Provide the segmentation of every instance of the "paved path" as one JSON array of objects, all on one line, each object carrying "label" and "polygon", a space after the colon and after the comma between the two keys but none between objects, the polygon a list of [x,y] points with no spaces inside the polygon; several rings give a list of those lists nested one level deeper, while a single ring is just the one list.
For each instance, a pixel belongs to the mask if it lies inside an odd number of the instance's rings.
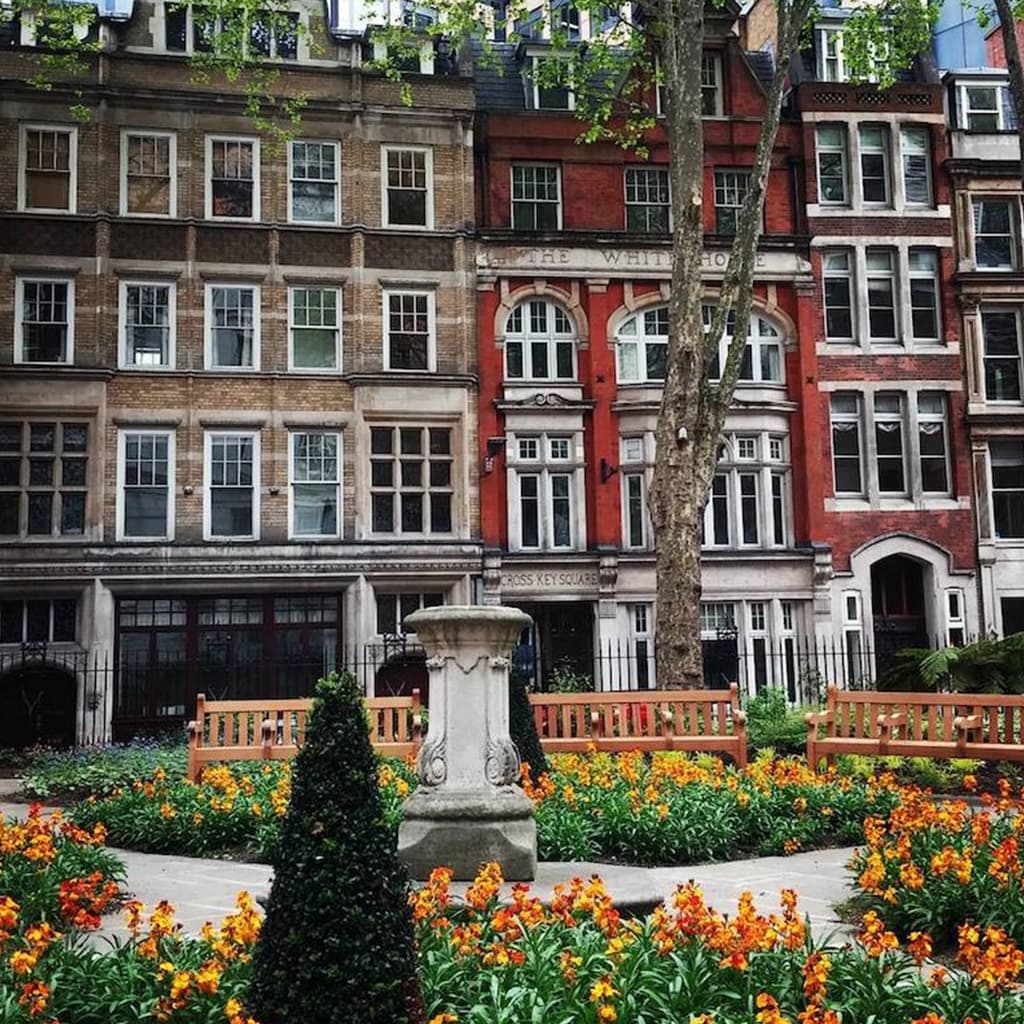
[{"label": "paved path", "polygon": [[[853,850],[846,848],[796,854],[788,857],[769,857],[723,863],[661,868],[641,868],[595,863],[567,862],[542,862],[533,888],[542,899],[549,899],[554,883],[599,873],[616,903],[641,905],[657,902],[669,896],[677,885],[692,879],[700,885],[709,904],[725,912],[734,912],[740,892],[750,889],[760,912],[777,911],[780,889],[793,888],[799,893],[801,910],[810,917],[814,932],[820,939],[835,933],[849,934],[849,930],[837,920],[831,907],[851,896],[845,866]],[[165,898],[173,904],[186,931],[197,932],[206,920],[217,922],[234,908],[235,893],[244,888],[257,897],[268,892],[273,870],[265,865],[114,850],[127,869],[127,890],[149,907]],[[25,804],[0,803],[0,815],[24,815]],[[116,917],[108,917],[103,934],[124,934]]]}]

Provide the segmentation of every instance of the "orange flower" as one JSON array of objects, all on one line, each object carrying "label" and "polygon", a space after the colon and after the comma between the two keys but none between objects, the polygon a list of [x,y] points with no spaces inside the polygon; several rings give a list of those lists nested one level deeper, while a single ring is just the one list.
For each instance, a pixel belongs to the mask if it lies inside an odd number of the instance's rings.
[{"label": "orange flower", "polygon": [[895,934],[887,930],[875,911],[871,910],[864,914],[860,931],[857,936],[857,940],[871,957],[879,957],[889,950],[899,949],[899,942]]},{"label": "orange flower", "polygon": [[912,931],[908,936],[907,950],[919,965],[931,955],[933,947],[931,937],[926,933],[916,931]]},{"label": "orange flower", "polygon": [[30,1017],[41,1016],[45,1011],[50,991],[45,984],[37,980],[32,980],[23,985],[19,997],[18,1002],[27,1012]]}]

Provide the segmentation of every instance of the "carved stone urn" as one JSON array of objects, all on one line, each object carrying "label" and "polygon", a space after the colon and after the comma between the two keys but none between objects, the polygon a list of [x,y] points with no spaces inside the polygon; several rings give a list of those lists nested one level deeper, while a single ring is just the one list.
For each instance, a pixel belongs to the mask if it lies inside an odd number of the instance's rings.
[{"label": "carved stone urn", "polygon": [[531,880],[535,876],[537,857],[533,802],[515,785],[519,772],[519,755],[509,735],[508,686],[511,648],[531,621],[521,610],[498,606],[444,606],[417,611],[404,620],[406,632],[415,632],[426,650],[429,679],[429,728],[418,758],[419,786],[404,804],[398,839],[398,852],[414,880],[426,880],[435,866],[450,866],[456,880],[472,880],[482,863],[498,861],[507,880]]}]

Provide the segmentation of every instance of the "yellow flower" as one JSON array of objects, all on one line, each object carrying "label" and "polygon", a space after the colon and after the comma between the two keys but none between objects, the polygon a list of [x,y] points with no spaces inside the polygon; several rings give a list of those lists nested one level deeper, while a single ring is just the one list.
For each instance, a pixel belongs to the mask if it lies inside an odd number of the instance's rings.
[{"label": "yellow flower", "polygon": [[606,976],[594,983],[590,991],[589,998],[591,1002],[596,1002],[602,999],[608,999],[612,998],[618,994],[611,984],[608,976]]},{"label": "yellow flower", "polygon": [[455,1024],[458,1020],[457,1016],[448,1012],[442,1012],[430,1018],[429,1024]]},{"label": "yellow flower", "polygon": [[617,1013],[613,1005],[609,1004],[603,1004],[598,1011],[598,1020],[606,1023],[611,1024],[617,1020]]}]

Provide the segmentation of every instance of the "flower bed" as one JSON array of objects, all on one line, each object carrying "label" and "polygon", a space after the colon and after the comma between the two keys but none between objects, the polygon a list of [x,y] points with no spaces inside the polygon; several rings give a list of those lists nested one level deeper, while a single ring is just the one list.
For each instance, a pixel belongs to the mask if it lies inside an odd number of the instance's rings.
[{"label": "flower bed", "polygon": [[[743,894],[736,915],[727,917],[707,907],[699,889],[686,885],[645,921],[622,921],[599,879],[575,880],[559,889],[547,908],[523,886],[514,886],[512,905],[500,906],[495,898],[500,877],[493,868],[485,870],[468,890],[464,909],[451,910],[447,871],[436,871],[429,885],[413,897],[424,995],[433,1024],[501,1021],[516,1024],[538,1021],[617,1022],[665,1021],[698,1024],[1019,1024],[1024,1010],[1019,997],[1007,991],[1017,974],[1011,969],[992,971],[992,943],[963,947],[964,972],[957,975],[920,966],[928,951],[922,941],[904,950],[874,915],[866,918],[855,946],[824,949],[810,941],[793,892],[783,891],[781,914],[759,915],[749,894]],[[1019,951],[996,949],[994,957],[1013,952],[1020,970]]]},{"label": "flower bed", "polygon": [[[648,761],[639,754],[553,756],[551,775],[525,787],[536,802],[540,857],[549,860],[617,860],[638,864],[682,864],[752,855],[775,854],[860,841],[864,817],[886,815],[898,801],[898,789],[892,782],[813,775],[800,761],[760,762],[742,771],[726,768],[720,760],[659,753]],[[242,855],[264,860],[271,856],[290,791],[290,765],[240,763],[210,767],[197,787],[158,770],[153,776],[75,807],[75,819],[88,826],[103,821],[113,845],[150,851],[196,855]],[[397,827],[403,799],[415,785],[415,775],[404,761],[382,762],[379,775],[387,820]]]},{"label": "flower bed", "polygon": [[1021,858],[1024,806],[1013,794],[1010,783],[1002,779],[1000,799],[981,797],[986,808],[976,812],[964,801],[941,803],[920,792],[905,792],[902,803],[885,818],[869,818],[865,823],[866,846],[850,862],[859,888],[859,900],[900,935],[927,931],[942,945],[953,945],[963,924],[968,921],[982,928],[1002,929],[1018,943],[1024,944],[1024,863]]}]

